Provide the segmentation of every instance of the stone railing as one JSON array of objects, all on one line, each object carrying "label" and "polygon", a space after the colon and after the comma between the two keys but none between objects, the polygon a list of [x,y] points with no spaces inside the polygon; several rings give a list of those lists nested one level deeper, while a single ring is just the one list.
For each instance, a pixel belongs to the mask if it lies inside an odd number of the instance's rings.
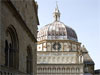
[{"label": "stone railing", "polygon": [[19,72],[15,72],[5,71],[0,71],[0,75],[30,75],[28,74],[23,73]]},{"label": "stone railing", "polygon": [[1,67],[0,68],[0,75],[27,75],[27,74],[19,71],[12,68],[8,68],[8,67],[3,66]]},{"label": "stone railing", "polygon": [[14,73],[5,71],[0,71],[0,75],[16,75]]}]

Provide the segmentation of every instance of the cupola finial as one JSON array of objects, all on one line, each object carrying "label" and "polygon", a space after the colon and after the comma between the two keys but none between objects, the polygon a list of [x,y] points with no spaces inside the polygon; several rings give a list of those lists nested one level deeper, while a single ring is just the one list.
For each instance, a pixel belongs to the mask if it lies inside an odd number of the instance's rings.
[{"label": "cupola finial", "polygon": [[54,13],[54,17],[55,21],[60,21],[60,10],[59,12],[57,1],[56,2],[56,7]]},{"label": "cupola finial", "polygon": [[58,2],[56,0],[56,7],[58,10]]}]

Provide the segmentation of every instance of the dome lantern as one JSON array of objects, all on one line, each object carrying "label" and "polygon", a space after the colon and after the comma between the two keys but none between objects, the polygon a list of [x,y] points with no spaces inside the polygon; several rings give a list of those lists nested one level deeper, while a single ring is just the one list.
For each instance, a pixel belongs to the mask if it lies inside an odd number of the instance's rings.
[{"label": "dome lantern", "polygon": [[56,7],[54,13],[54,17],[55,21],[60,21],[60,11],[59,11],[57,3],[56,2]]}]

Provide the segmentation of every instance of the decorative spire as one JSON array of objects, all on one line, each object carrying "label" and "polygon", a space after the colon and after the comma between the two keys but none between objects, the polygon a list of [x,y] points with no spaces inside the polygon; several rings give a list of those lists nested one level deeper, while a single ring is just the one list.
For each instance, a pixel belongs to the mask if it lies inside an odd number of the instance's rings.
[{"label": "decorative spire", "polygon": [[58,2],[56,0],[56,7],[58,10]]},{"label": "decorative spire", "polygon": [[54,17],[55,21],[60,21],[60,10],[59,12],[57,1],[56,3],[56,7],[54,13]]}]

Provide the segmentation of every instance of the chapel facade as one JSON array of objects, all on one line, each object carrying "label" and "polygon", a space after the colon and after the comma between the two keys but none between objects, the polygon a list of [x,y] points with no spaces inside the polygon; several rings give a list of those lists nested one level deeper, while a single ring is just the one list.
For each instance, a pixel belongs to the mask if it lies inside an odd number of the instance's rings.
[{"label": "chapel facade", "polygon": [[57,5],[53,14],[54,20],[55,21],[51,23],[46,25],[40,29],[39,33],[38,31],[37,42],[38,40],[37,45],[37,75],[93,75],[94,73],[94,63],[90,56],[89,55],[87,50],[84,45],[80,45],[82,44],[78,41],[78,39],[77,35],[74,29],[66,25],[62,22],[60,20],[60,12],[58,8],[58,6]]}]

